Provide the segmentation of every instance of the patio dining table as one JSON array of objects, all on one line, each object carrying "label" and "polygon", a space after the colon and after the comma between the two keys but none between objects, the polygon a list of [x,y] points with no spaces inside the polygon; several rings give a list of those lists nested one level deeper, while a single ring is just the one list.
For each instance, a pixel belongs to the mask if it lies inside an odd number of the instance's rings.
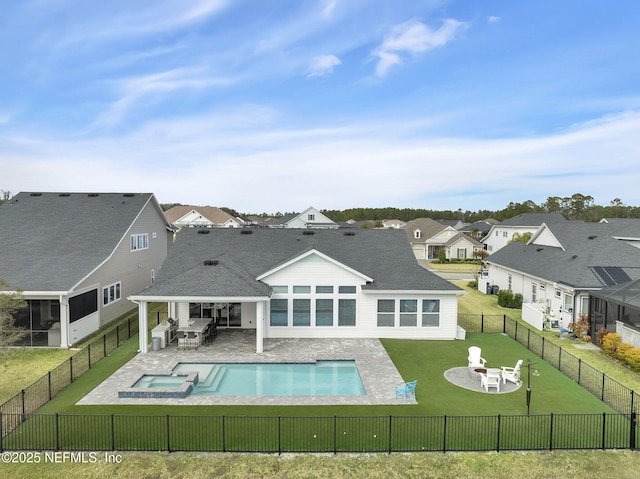
[{"label": "patio dining table", "polygon": [[211,318],[205,318],[201,319],[190,319],[187,325],[179,326],[177,330],[179,334],[182,333],[189,333],[191,332],[196,334],[197,341],[198,345],[201,345],[203,341],[204,332],[209,324],[213,321]]}]

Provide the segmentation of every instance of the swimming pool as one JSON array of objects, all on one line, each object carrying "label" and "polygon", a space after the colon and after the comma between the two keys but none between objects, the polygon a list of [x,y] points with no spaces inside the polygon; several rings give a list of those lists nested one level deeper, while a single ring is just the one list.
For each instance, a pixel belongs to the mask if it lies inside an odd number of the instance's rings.
[{"label": "swimming pool", "polygon": [[314,363],[180,363],[173,369],[172,374],[185,374],[189,372],[198,372],[198,381],[190,392],[191,396],[364,396],[366,392],[355,361],[348,360],[338,361],[318,361]]}]

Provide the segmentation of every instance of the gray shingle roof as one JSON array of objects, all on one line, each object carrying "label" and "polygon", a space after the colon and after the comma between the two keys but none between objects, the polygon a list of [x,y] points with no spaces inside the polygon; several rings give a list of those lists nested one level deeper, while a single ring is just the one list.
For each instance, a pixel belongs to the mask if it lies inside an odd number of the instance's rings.
[{"label": "gray shingle roof", "polygon": [[567,221],[560,213],[523,213],[503,221],[499,225],[522,226],[539,226],[544,223],[549,224],[563,223]]},{"label": "gray shingle roof", "polygon": [[[457,287],[419,266],[403,231],[375,230],[352,231],[347,234],[342,230],[257,229],[217,229],[205,230],[183,229],[179,235],[157,277],[155,285],[142,292],[139,296],[264,296],[269,294],[270,288],[256,278],[313,249],[375,280],[364,288],[370,290],[442,290],[457,291]],[[215,260],[218,264],[205,266],[205,260]]]},{"label": "gray shingle roof", "polygon": [[17,195],[0,207],[0,276],[13,288],[21,288],[26,291],[68,291],[100,264],[108,258],[142,209],[152,197],[151,193],[124,194],[120,193],[32,193],[26,192]]},{"label": "gray shingle roof", "polygon": [[640,222],[606,224],[575,222],[571,221],[547,226],[564,248],[536,244],[512,243],[492,254],[486,261],[552,281],[583,288],[600,288],[606,285],[606,281],[597,273],[597,267],[620,267],[632,279],[640,279],[640,249],[613,237],[633,237],[640,238]]}]

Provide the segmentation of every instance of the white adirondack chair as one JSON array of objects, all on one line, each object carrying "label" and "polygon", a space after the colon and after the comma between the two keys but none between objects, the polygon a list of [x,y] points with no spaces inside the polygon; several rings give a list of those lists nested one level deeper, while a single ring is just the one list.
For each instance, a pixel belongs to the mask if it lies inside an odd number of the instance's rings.
[{"label": "white adirondack chair", "polygon": [[486,360],[481,357],[481,347],[473,346],[468,348],[469,355],[468,356],[468,368],[485,368]]},{"label": "white adirondack chair", "polygon": [[514,368],[508,367],[501,367],[502,373],[501,373],[504,385],[507,380],[516,384],[520,384],[520,373],[521,367],[523,363],[523,360],[518,360]]},{"label": "white adirondack chair", "polygon": [[486,374],[481,374],[481,386],[488,392],[490,387],[496,388],[497,392],[500,392],[500,372],[498,371],[488,370]]}]

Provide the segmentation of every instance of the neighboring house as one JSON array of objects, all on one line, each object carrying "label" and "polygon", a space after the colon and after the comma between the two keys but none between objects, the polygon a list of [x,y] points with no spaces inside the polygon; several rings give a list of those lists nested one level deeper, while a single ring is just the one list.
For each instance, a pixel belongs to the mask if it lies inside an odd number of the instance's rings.
[{"label": "neighboring house", "polygon": [[479,241],[487,235],[491,229],[491,227],[498,223],[494,220],[485,220],[481,221],[478,221],[467,225],[457,230]]},{"label": "neighboring house", "polygon": [[150,193],[20,193],[0,207],[0,277],[8,283],[11,290],[21,289],[29,307],[16,313],[16,324],[30,330],[24,344],[28,346],[50,346],[66,348],[77,343],[111,321],[121,316],[135,307],[126,297],[151,285],[172,243],[173,229],[166,219],[154,195]]},{"label": "neighboring house", "polygon": [[403,229],[406,224],[406,222],[396,219],[388,219],[382,221],[383,225],[384,228],[391,229]]},{"label": "neighboring house", "polygon": [[543,223],[550,225],[558,223],[565,223],[566,219],[560,213],[524,213],[508,219],[498,224],[492,226],[486,236],[481,240],[484,245],[484,249],[490,254],[494,253],[510,243],[515,233],[521,234],[536,232]]},{"label": "neighboring house", "polygon": [[590,336],[595,339],[599,330],[603,328],[610,332],[615,332],[621,335],[621,341],[630,344],[635,347],[640,347],[640,280],[629,282],[604,288],[599,291],[589,292],[589,317],[591,329]]},{"label": "neighboring house", "polygon": [[[415,256],[418,260],[429,260],[438,258],[439,253],[442,248],[447,252],[447,258],[452,258],[451,253],[450,242],[454,237],[458,237],[461,234],[451,226],[444,225],[439,222],[429,218],[419,218],[410,221],[405,225],[404,229],[408,238]],[[473,246],[470,251],[469,257],[472,256]],[[452,256],[457,258],[457,252]]]},{"label": "neighboring house", "polygon": [[479,291],[486,292],[494,285],[523,295],[523,319],[538,329],[545,327],[565,328],[582,314],[589,314],[589,295],[604,288],[640,279],[640,219],[612,224],[586,223],[579,221],[558,222],[552,225],[543,224],[534,234],[528,244],[513,242],[485,259],[488,271],[478,284]]},{"label": "neighboring house", "polygon": [[314,207],[309,207],[301,213],[295,213],[289,214],[269,222],[268,225],[271,228],[285,228],[306,229],[310,228],[319,229],[336,229],[340,226],[333,221]]},{"label": "neighboring house", "polygon": [[483,249],[482,244],[477,240],[459,232],[459,233],[453,236],[445,243],[446,253],[446,259],[452,259],[456,258],[458,259],[473,258],[475,252]]},{"label": "neighboring house", "polygon": [[[359,230],[305,230],[264,228],[235,230],[183,230],[170,252],[154,285],[130,298],[140,304],[140,318],[146,318],[148,303],[165,301],[170,315],[182,326],[195,319],[212,318],[223,328],[256,329],[256,352],[263,352],[263,338],[400,338],[453,340],[457,337],[457,298],[463,291],[417,264],[403,231]],[[141,335],[140,352],[148,352],[148,337]]]},{"label": "neighboring house", "polygon": [[190,227],[229,228],[243,227],[243,221],[231,215],[220,208],[209,206],[189,206],[179,205],[171,208],[164,213],[168,221],[180,229],[185,226]]},{"label": "neighboring house", "polygon": [[446,226],[450,226],[455,229],[459,230],[466,226],[466,223],[463,221],[458,219],[448,220],[442,219],[438,219],[440,220],[435,220],[439,223]]}]

